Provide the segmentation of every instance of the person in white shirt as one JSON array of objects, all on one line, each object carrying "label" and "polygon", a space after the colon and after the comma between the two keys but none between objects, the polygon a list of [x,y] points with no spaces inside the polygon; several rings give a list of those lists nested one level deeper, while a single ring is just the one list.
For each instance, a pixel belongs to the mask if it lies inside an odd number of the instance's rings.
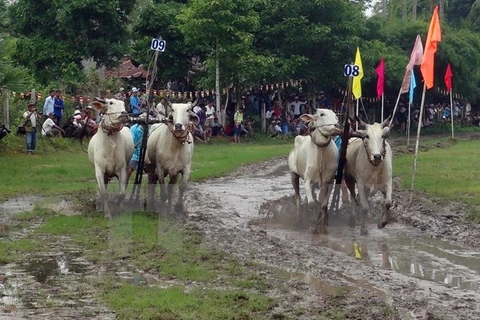
[{"label": "person in white shirt", "polygon": [[54,112],[55,96],[55,90],[50,90],[50,94],[45,100],[43,108],[43,113],[44,117],[49,117],[49,114]]},{"label": "person in white shirt", "polygon": [[206,124],[211,127],[213,124],[215,116],[215,108],[212,101],[209,101],[206,107],[206,113],[205,111],[206,117]]},{"label": "person in white shirt", "polygon": [[296,119],[300,117],[301,113],[301,106],[307,103],[305,102],[299,101],[299,97],[297,96],[295,96],[295,100],[290,104],[293,109],[294,118]]},{"label": "person in white shirt", "polygon": [[24,125],[26,133],[26,146],[28,154],[33,154],[36,148],[36,128],[39,121],[39,116],[35,107],[35,103],[29,103],[27,107],[29,109],[22,115],[25,120],[25,124]]},{"label": "person in white shirt", "polygon": [[49,118],[45,120],[42,126],[42,135],[45,136],[59,136],[60,132],[64,135],[66,134],[65,133],[63,129],[57,125],[55,123],[53,119],[55,119],[55,114],[50,112],[49,117]]}]

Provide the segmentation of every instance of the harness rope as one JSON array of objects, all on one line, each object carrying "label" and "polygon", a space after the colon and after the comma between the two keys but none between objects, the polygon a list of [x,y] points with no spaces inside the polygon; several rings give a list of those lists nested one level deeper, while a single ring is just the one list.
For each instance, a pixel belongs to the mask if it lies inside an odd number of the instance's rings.
[{"label": "harness rope", "polygon": [[322,127],[329,126],[337,124],[335,123],[333,124],[326,124],[313,127],[310,128],[310,132],[309,136],[311,137],[311,141],[320,149],[324,149],[329,145],[332,140],[331,136],[328,136],[324,135],[319,129],[319,133],[324,137],[328,139],[327,140],[324,144],[320,144],[315,141],[313,137],[313,133],[317,130]]}]

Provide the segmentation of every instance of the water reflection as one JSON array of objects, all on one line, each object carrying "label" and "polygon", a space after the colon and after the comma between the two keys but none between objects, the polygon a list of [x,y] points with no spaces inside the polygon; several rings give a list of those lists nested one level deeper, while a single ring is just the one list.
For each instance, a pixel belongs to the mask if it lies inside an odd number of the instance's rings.
[{"label": "water reflection", "polygon": [[428,243],[414,242],[414,245],[409,246],[405,246],[405,242],[399,241],[382,242],[366,241],[361,242],[354,239],[351,243],[352,251],[351,255],[358,259],[365,260],[384,268],[423,279],[429,280],[449,286],[473,291],[480,292],[480,276],[477,270],[480,268],[480,259],[476,253],[469,255],[463,250],[461,256],[454,254],[459,250],[444,250],[435,243]]}]

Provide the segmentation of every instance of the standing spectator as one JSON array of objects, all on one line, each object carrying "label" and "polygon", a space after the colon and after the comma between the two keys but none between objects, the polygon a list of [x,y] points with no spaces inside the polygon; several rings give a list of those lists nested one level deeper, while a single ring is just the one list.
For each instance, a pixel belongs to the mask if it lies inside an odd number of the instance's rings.
[{"label": "standing spectator", "polygon": [[289,117],[288,116],[287,110],[282,110],[280,120],[280,124],[282,132],[282,140],[287,138],[289,122],[288,121]]},{"label": "standing spectator", "polygon": [[240,108],[235,112],[234,117],[234,143],[240,143],[240,136],[242,127],[243,117],[243,110],[244,109]]},{"label": "standing spectator", "polygon": [[212,101],[210,100],[209,100],[206,106],[206,110],[205,112],[207,120],[207,123],[211,126],[212,123],[215,116],[215,108]]},{"label": "standing spectator", "polygon": [[138,89],[135,87],[133,87],[132,90],[132,94],[130,98],[130,111],[133,115],[135,117],[139,116],[141,112],[141,101],[139,97],[138,96]]},{"label": "standing spectator", "polygon": [[64,130],[55,123],[53,119],[55,119],[55,113],[50,113],[49,118],[44,121],[42,128],[42,135],[45,136],[59,136],[61,132],[63,136],[65,134]]},{"label": "standing spectator", "polygon": [[267,123],[271,121],[272,119],[273,121],[273,116],[274,116],[272,107],[271,106],[268,110],[267,112],[266,110],[266,117],[265,115]]},{"label": "standing spectator", "polygon": [[29,103],[27,107],[28,111],[27,111],[22,115],[25,120],[26,138],[26,148],[28,154],[33,154],[36,148],[36,132],[37,124],[39,124],[39,116],[35,107],[34,103]]},{"label": "standing spectator", "polygon": [[307,103],[299,101],[299,97],[297,96],[295,96],[295,100],[291,103],[291,106],[293,106],[294,112],[294,118],[296,119],[300,117],[301,113],[301,106]]},{"label": "standing spectator", "polygon": [[61,124],[64,108],[64,102],[61,97],[61,93],[60,90],[57,90],[55,95],[54,102],[54,111],[56,119],[56,123],[59,125]]},{"label": "standing spectator", "polygon": [[45,118],[49,118],[48,117],[50,113],[54,113],[55,95],[55,90],[50,90],[50,95],[47,97],[46,97],[43,108],[43,114]]}]

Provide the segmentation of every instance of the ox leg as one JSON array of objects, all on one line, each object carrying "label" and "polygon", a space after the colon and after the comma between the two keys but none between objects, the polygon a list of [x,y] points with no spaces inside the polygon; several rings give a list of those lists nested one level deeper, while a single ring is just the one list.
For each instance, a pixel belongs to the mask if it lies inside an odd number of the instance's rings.
[{"label": "ox leg", "polygon": [[365,185],[360,185],[359,183],[358,187],[358,191],[360,200],[361,212],[361,227],[360,234],[362,235],[366,235],[368,234],[367,219],[367,215],[369,207],[368,202],[367,194],[368,190]]},{"label": "ox leg", "polygon": [[128,178],[127,167],[124,167],[121,171],[120,169],[119,178],[118,176],[119,184],[118,208],[122,208],[122,204],[125,199],[126,195],[126,190],[128,182]]},{"label": "ox leg", "polygon": [[163,205],[166,202],[167,198],[167,192],[165,184],[165,171],[159,167],[156,167],[160,169],[158,169],[157,174],[160,187],[160,198]]},{"label": "ox leg", "polygon": [[148,190],[146,208],[150,211],[155,211],[155,191],[156,185],[158,181],[158,176],[154,173],[156,172],[150,172],[148,175]]},{"label": "ox leg", "polygon": [[190,173],[190,168],[186,169],[182,172],[182,180],[179,187],[179,193],[177,201],[174,207],[175,212],[179,213],[183,212],[184,208],[184,193],[186,189]]},{"label": "ox leg", "polygon": [[167,203],[167,211],[169,212],[171,211],[173,194],[174,192],[174,187],[177,181],[178,177],[178,173],[174,175],[170,175],[170,181],[169,179],[167,198],[168,196]]},{"label": "ox leg", "polygon": [[356,205],[358,205],[356,196],[355,187],[355,180],[349,176],[345,176],[345,182],[349,191],[351,195],[351,199],[356,203],[352,206],[352,210],[350,215],[349,224],[350,227],[353,228],[356,226],[356,216],[355,209]]},{"label": "ox leg", "polygon": [[316,224],[314,232],[316,233],[327,234],[328,232],[327,228],[328,224],[328,205],[329,197],[333,188],[333,184],[329,182],[329,184],[321,186],[319,190],[318,196],[318,200],[321,205],[320,210]]},{"label": "ox leg", "polygon": [[384,207],[382,213],[381,217],[377,223],[377,227],[380,229],[384,228],[388,223],[389,221],[389,215],[390,209],[392,202],[392,184],[391,180],[390,180],[386,187],[386,191],[384,192],[383,192],[385,199]]},{"label": "ox leg", "polygon": [[108,192],[107,188],[108,182],[108,178],[104,172],[97,166],[95,168],[95,174],[97,182],[99,195],[102,202],[102,210],[104,213],[106,218],[110,219],[111,217],[111,212],[108,203]]},{"label": "ox leg", "polygon": [[291,179],[292,185],[294,189],[295,194],[294,197],[296,205],[296,207],[297,225],[301,223],[302,219],[301,208],[301,204],[300,191],[299,193],[300,185],[299,187],[300,181],[300,177],[297,173],[291,172]]}]

